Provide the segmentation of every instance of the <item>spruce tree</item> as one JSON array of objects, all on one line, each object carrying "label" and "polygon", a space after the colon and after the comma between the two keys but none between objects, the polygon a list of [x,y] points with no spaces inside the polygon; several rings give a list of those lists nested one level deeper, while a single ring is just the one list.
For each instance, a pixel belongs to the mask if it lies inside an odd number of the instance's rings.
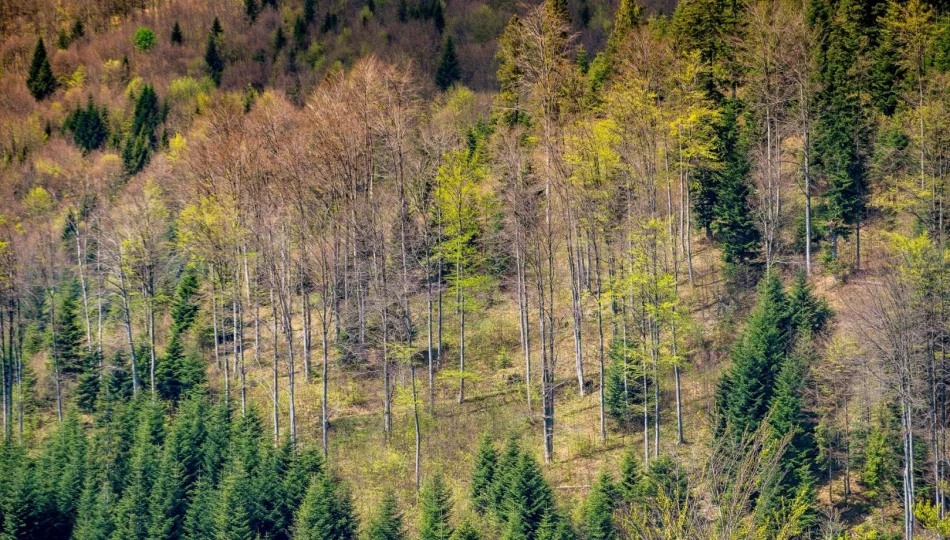
[{"label": "spruce tree", "polygon": [[313,23],[316,19],[317,5],[317,0],[304,0],[304,18],[305,22],[309,25]]},{"label": "spruce tree", "polygon": [[222,74],[224,69],[224,61],[218,49],[218,38],[216,33],[212,30],[207,39],[206,48],[204,57],[208,74],[216,86],[220,86]]},{"label": "spruce tree", "polygon": [[480,540],[481,536],[469,520],[463,520],[455,530],[449,540]]},{"label": "spruce tree", "polygon": [[498,465],[498,457],[489,435],[485,435],[482,439],[475,456],[475,462],[471,482],[471,496],[474,507],[478,512],[483,513],[490,510],[493,506],[493,496],[492,487],[495,480],[495,472]]},{"label": "spruce tree", "polygon": [[112,514],[112,507],[115,498],[110,486],[100,479],[90,476],[87,481],[82,494],[78,510],[76,525],[71,536],[72,540],[109,540],[113,531]]},{"label": "spruce tree", "polygon": [[511,483],[511,480],[517,469],[521,458],[521,449],[516,436],[510,436],[504,450],[499,459],[493,475],[493,483],[491,488],[492,504],[492,508],[503,520],[505,516],[504,506]]},{"label": "spruce tree", "polygon": [[37,41],[34,51],[26,82],[31,95],[38,101],[43,100],[54,92],[57,86],[57,82],[52,72],[51,66],[44,43],[41,37]]},{"label": "spruce tree", "polygon": [[808,379],[809,335],[801,338],[798,350],[786,359],[776,380],[774,397],[772,399],[769,426],[773,440],[778,441],[787,436],[791,438],[781,458],[781,476],[777,488],[778,501],[793,500],[800,489],[812,490],[815,478],[815,466],[818,451],[815,439],[815,419],[805,408],[805,392]]},{"label": "spruce tree", "polygon": [[407,537],[403,527],[402,518],[395,496],[392,492],[387,492],[384,497],[378,509],[376,514],[371,521],[367,533],[367,540],[403,540]]},{"label": "spruce tree", "polygon": [[255,23],[257,17],[260,12],[261,7],[256,0],[244,0],[244,6],[245,14],[253,25],[254,21]]},{"label": "spruce tree", "polygon": [[220,38],[223,34],[223,28],[220,21],[217,15],[213,20],[210,32],[211,35],[216,38]]},{"label": "spruce tree", "polygon": [[294,47],[296,51],[305,51],[309,45],[309,36],[308,25],[303,17],[297,17],[294,24],[292,38],[293,36]]},{"label": "spruce tree", "polygon": [[587,500],[586,519],[587,539],[592,540],[613,540],[616,536],[613,520],[613,513],[616,506],[616,487],[611,478],[606,472],[602,472],[598,477],[592,488]]},{"label": "spruce tree", "polygon": [[294,540],[351,540],[356,538],[357,524],[349,494],[329,472],[314,476],[306,495],[297,513],[294,528]]},{"label": "spruce tree", "polygon": [[785,358],[788,346],[789,332],[787,313],[787,302],[783,287],[777,275],[771,273],[764,278],[760,286],[758,303],[749,316],[745,327],[732,352],[732,366],[727,377],[729,388],[721,390],[719,398],[726,402],[716,406],[725,409],[727,420],[737,441],[744,433],[755,431],[768,411],[773,393],[774,380]]},{"label": "spruce tree", "polygon": [[518,465],[509,478],[509,486],[504,503],[504,513],[510,529],[523,533],[525,537],[530,539],[534,537],[546,515],[554,511],[554,503],[553,492],[545,479],[535,458],[526,453],[521,455]]},{"label": "spruce tree", "polygon": [[195,484],[191,494],[183,525],[184,531],[183,538],[190,540],[204,540],[214,538],[214,526],[215,504],[218,495],[210,480],[202,477]]},{"label": "spruce tree", "polygon": [[620,464],[620,474],[617,486],[617,491],[621,500],[628,504],[633,504],[639,500],[642,491],[643,473],[638,456],[632,447],[624,451]]},{"label": "spruce tree", "polygon": [[435,81],[436,85],[440,90],[445,91],[455,82],[461,79],[461,73],[459,63],[455,49],[454,42],[451,36],[447,36],[444,43],[440,61],[435,74]]},{"label": "spruce tree", "polygon": [[247,472],[242,464],[238,463],[231,472],[223,478],[219,499],[214,512],[214,540],[254,540],[255,534],[252,525],[253,516],[251,510],[251,506],[254,496],[250,488],[251,481]]},{"label": "spruce tree", "polygon": [[[700,176],[700,191],[697,204],[702,207],[698,212],[701,224],[705,225],[721,248],[724,262],[730,265],[747,265],[758,256],[760,236],[749,201],[751,191],[748,178],[750,167],[740,126],[739,114],[742,107],[740,100],[730,99],[725,101],[717,131],[717,154],[722,164],[720,170],[703,170]],[[704,181],[705,177],[710,177],[710,182]]]},{"label": "spruce tree", "polygon": [[65,374],[76,374],[83,372],[84,362],[83,338],[85,334],[80,325],[79,306],[79,293],[78,284],[71,279],[65,282],[55,312],[55,351],[61,372]]},{"label": "spruce tree", "polygon": [[174,45],[181,45],[183,42],[183,34],[179,22],[176,20],[174,23],[170,36],[170,42]]},{"label": "spruce tree", "polygon": [[157,147],[158,141],[154,131],[163,120],[162,112],[157,95],[151,85],[145,85],[138,97],[135,104],[132,126],[122,152],[123,163],[128,174],[134,174],[142,170],[150,160],[152,151]]},{"label": "spruce tree", "polygon": [[451,518],[452,504],[450,493],[444,483],[441,473],[435,473],[425,485],[421,495],[420,510],[420,521],[419,532],[421,540],[448,540],[452,534]]}]

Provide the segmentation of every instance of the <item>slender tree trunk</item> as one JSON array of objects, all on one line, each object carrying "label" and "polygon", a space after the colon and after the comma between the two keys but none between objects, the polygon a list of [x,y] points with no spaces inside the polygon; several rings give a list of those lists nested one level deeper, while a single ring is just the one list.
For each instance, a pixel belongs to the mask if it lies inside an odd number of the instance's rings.
[{"label": "slender tree trunk", "polygon": [[272,334],[273,332],[273,341],[272,345],[273,349],[272,370],[273,385],[272,392],[273,414],[274,436],[275,446],[279,445],[279,366],[278,343],[278,322],[277,303],[275,299],[273,288],[270,291],[270,299],[273,323]]}]

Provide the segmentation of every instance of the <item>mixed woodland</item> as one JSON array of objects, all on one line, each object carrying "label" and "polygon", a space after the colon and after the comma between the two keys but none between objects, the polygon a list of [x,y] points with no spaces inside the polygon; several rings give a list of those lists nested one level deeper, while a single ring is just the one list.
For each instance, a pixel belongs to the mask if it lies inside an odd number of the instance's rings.
[{"label": "mixed woodland", "polygon": [[426,540],[835,539],[947,538],[950,534],[950,255],[943,194],[950,189],[950,3],[940,0],[477,0],[18,0],[0,7],[0,539]]}]

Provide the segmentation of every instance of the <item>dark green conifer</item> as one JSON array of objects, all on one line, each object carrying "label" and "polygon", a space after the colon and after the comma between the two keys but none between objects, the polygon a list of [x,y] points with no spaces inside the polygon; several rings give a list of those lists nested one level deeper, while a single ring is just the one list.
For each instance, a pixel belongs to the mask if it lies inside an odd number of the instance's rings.
[{"label": "dark green conifer", "polygon": [[356,538],[357,521],[352,509],[352,505],[348,491],[329,473],[314,475],[310,486],[296,515],[294,533],[294,540],[351,540]]},{"label": "dark green conifer", "polygon": [[592,540],[612,540],[616,537],[616,533],[613,521],[613,513],[616,506],[617,489],[608,473],[602,472],[598,477],[592,488],[587,500],[586,519],[587,539]]},{"label": "dark green conifer", "polygon": [[632,447],[624,451],[620,464],[620,474],[617,486],[618,494],[621,500],[628,504],[633,504],[639,500],[642,490],[643,474],[640,459]]},{"label": "dark green conifer", "polygon": [[504,514],[510,530],[525,534],[525,538],[534,538],[545,516],[554,511],[554,503],[553,492],[545,479],[535,458],[529,454],[525,453],[520,456],[518,465],[509,478],[509,486],[504,503]]},{"label": "dark green conifer", "polygon": [[39,38],[35,47],[27,79],[27,86],[31,94],[36,100],[41,101],[54,92],[57,86],[57,82],[52,72],[51,66],[44,43],[42,38]]},{"label": "dark green conifer", "polygon": [[224,60],[218,48],[218,36],[213,30],[208,36],[205,53],[204,57],[208,74],[216,86],[220,86],[222,74],[225,66]]},{"label": "dark green conifer", "polygon": [[475,456],[475,460],[471,483],[471,494],[473,505],[478,512],[483,513],[493,508],[493,484],[495,480],[495,472],[498,465],[498,457],[490,437],[486,434],[482,439]]},{"label": "dark green conifer", "polygon": [[305,22],[309,25],[313,23],[316,19],[317,7],[317,0],[304,0],[304,18]]},{"label": "dark green conifer", "polygon": [[391,492],[387,492],[384,497],[378,509],[376,514],[371,521],[367,533],[367,540],[402,540],[407,538],[403,525],[401,512],[399,510],[395,495]]},{"label": "dark green conifer", "polygon": [[457,56],[453,40],[451,36],[447,36],[444,44],[440,61],[435,74],[435,78],[436,86],[441,90],[445,91],[455,82],[461,79],[461,73]]},{"label": "dark green conifer", "polygon": [[163,120],[162,110],[159,104],[158,97],[151,85],[145,85],[136,101],[133,116],[133,123],[122,153],[123,161],[126,171],[130,174],[134,174],[142,170],[150,162],[151,153],[157,146],[158,141],[154,131]]},{"label": "dark green conifer", "polygon": [[745,327],[732,352],[733,365],[728,374],[728,388],[721,389],[719,398],[726,402],[719,405],[726,413],[727,421],[737,439],[747,432],[755,431],[768,411],[772,397],[775,378],[784,361],[788,346],[789,332],[787,302],[783,287],[777,275],[769,273],[760,286],[758,303],[749,316]]},{"label": "dark green conifer", "polygon": [[170,40],[173,45],[181,45],[183,42],[183,34],[179,22],[176,20],[171,31]]},{"label": "dark green conifer", "polygon": [[215,540],[254,540],[255,532],[252,526],[253,517],[251,508],[255,499],[251,487],[251,480],[242,463],[237,463],[232,471],[225,475],[222,481],[219,499],[214,511],[214,523],[213,527]]},{"label": "dark green conifer", "polygon": [[256,19],[260,12],[261,7],[256,0],[244,0],[244,6],[245,14],[253,25]]},{"label": "dark green conifer", "polygon": [[422,490],[420,506],[420,521],[419,532],[421,540],[448,540],[452,534],[453,530],[451,523],[452,502],[450,493],[444,483],[441,473],[437,472],[431,477]]}]

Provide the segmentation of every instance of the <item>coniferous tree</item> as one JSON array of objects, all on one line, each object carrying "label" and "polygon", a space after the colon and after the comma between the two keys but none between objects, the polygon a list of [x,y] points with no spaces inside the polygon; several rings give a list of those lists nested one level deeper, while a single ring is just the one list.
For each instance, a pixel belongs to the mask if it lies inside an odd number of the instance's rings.
[{"label": "coniferous tree", "polygon": [[26,82],[29,90],[31,94],[36,100],[41,101],[53,93],[57,87],[57,82],[52,72],[51,66],[44,43],[42,38],[39,38],[35,47]]},{"label": "coniferous tree", "polygon": [[493,483],[491,488],[492,504],[492,508],[503,520],[505,516],[504,506],[511,483],[511,479],[515,472],[520,462],[521,454],[521,449],[516,436],[510,436],[499,459],[493,475]]},{"label": "coniferous tree", "polygon": [[303,17],[297,17],[293,29],[293,36],[294,47],[297,52],[306,50],[309,45],[309,36],[308,25]]},{"label": "coniferous tree", "polygon": [[220,21],[217,15],[213,20],[212,25],[210,30],[210,34],[216,38],[220,38],[223,34],[223,28]]},{"label": "coniferous tree", "polygon": [[814,435],[815,421],[805,407],[805,390],[808,378],[808,367],[806,361],[809,355],[808,349],[810,337],[806,335],[800,342],[799,350],[792,354],[785,360],[776,380],[774,396],[772,400],[769,422],[773,440],[780,440],[787,436],[791,438],[781,458],[781,477],[776,486],[776,502],[793,500],[802,488],[809,491],[812,506],[814,502],[815,463],[818,453]]},{"label": "coniferous tree", "polygon": [[493,494],[492,489],[498,464],[498,457],[491,439],[486,435],[482,439],[475,456],[474,470],[471,481],[471,496],[474,507],[478,512],[483,513],[493,508]]},{"label": "coniferous tree", "polygon": [[607,472],[602,472],[593,486],[587,500],[586,519],[587,539],[592,540],[613,540],[616,536],[613,520],[613,513],[616,506],[616,487]]},{"label": "coniferous tree", "polygon": [[71,536],[72,540],[108,540],[113,531],[112,515],[111,515],[115,497],[109,484],[91,475],[86,482],[79,504],[76,525]]},{"label": "coniferous tree", "polygon": [[294,528],[294,540],[350,540],[356,538],[357,524],[349,494],[329,472],[313,476],[310,486],[297,513]]},{"label": "coniferous tree", "polygon": [[157,95],[151,85],[145,85],[138,97],[135,104],[132,126],[122,152],[123,161],[126,171],[130,174],[134,174],[142,170],[150,160],[152,151],[157,147],[158,141],[154,131],[164,119]]},{"label": "coniferous tree", "polygon": [[436,85],[440,90],[445,91],[455,82],[461,79],[461,73],[459,63],[455,49],[454,42],[451,36],[447,36],[444,43],[441,58],[435,74],[435,79]]},{"label": "coniferous tree", "polygon": [[402,515],[398,507],[395,496],[392,492],[387,492],[368,528],[367,535],[367,540],[401,540],[407,538],[402,521]]},{"label": "coniferous tree", "polygon": [[210,480],[203,477],[196,482],[189,498],[189,502],[184,521],[184,533],[183,538],[190,540],[211,539],[215,537],[214,526],[215,503],[217,499],[217,492],[213,487]]},{"label": "coniferous tree", "polygon": [[183,42],[183,34],[179,23],[176,19],[173,26],[170,37],[170,42],[174,45],[181,45]]},{"label": "coniferous tree", "polygon": [[[224,60],[219,50],[219,34],[212,29],[208,36],[204,57],[207,71],[209,76],[216,86],[220,86],[222,74],[225,66]],[[219,21],[216,17],[215,22]]]},{"label": "coniferous tree", "polygon": [[448,540],[452,534],[451,518],[452,504],[450,493],[444,483],[440,473],[435,473],[422,490],[420,506],[420,521],[419,532],[421,540]]},{"label": "coniferous tree", "polygon": [[480,536],[472,524],[467,520],[463,520],[455,530],[449,540],[480,540]]},{"label": "coniferous tree", "polygon": [[316,19],[317,5],[317,0],[304,0],[304,18],[305,22],[309,25],[313,23]]},{"label": "coniferous tree", "polygon": [[774,381],[787,352],[789,335],[787,300],[780,279],[773,273],[769,273],[760,286],[758,303],[747,319],[746,326],[734,347],[732,354],[733,364],[723,381],[727,381],[728,387],[720,388],[717,407],[725,413],[727,422],[737,440],[745,433],[754,431],[767,413],[773,394]]},{"label": "coniferous tree", "polygon": [[198,312],[198,305],[195,299],[198,289],[197,271],[192,267],[188,267],[183,274],[176,289],[174,302],[171,315],[172,320],[170,337],[166,352],[156,368],[156,383],[162,396],[168,399],[176,399],[184,393],[199,386],[204,378],[204,369],[198,359],[185,353],[183,342],[183,336],[190,328]]},{"label": "coniferous tree", "polygon": [[628,504],[634,504],[640,497],[642,488],[643,474],[639,459],[632,448],[628,448],[624,453],[621,459],[620,466],[620,474],[617,489],[618,495],[621,500]]},{"label": "coniferous tree", "polygon": [[256,0],[244,0],[244,5],[245,15],[248,17],[252,25],[255,21],[260,12],[261,7]]},{"label": "coniferous tree", "polygon": [[[706,205],[706,209],[698,211],[700,224],[706,225],[722,249],[724,261],[728,264],[746,265],[758,257],[760,236],[755,224],[754,215],[749,205],[750,188],[748,183],[749,165],[739,122],[740,101],[734,99],[726,100],[717,132],[718,155],[723,166],[717,171],[701,171],[699,205]],[[712,187],[701,179],[711,176]]]},{"label": "coniferous tree", "polygon": [[242,463],[236,463],[233,471],[223,476],[219,499],[215,508],[213,521],[214,539],[219,540],[252,540],[256,537],[252,525],[253,516],[251,507],[254,497],[251,488],[251,480]]},{"label": "coniferous tree", "polygon": [[516,536],[523,534],[525,538],[533,539],[547,514],[554,512],[554,503],[553,492],[543,476],[535,458],[529,454],[525,453],[520,456],[519,462],[509,478],[509,486],[504,503],[504,514],[510,531]]}]

